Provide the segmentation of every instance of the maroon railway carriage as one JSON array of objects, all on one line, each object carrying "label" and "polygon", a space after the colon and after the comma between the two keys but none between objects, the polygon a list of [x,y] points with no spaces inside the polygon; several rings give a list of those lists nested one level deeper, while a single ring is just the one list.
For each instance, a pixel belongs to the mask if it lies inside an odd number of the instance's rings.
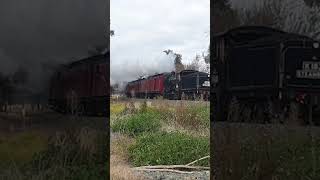
[{"label": "maroon railway carriage", "polygon": [[129,97],[140,97],[153,98],[159,96],[163,96],[164,91],[164,87],[165,73],[161,73],[163,74],[158,74],[151,76],[147,78],[140,79],[131,82],[127,85],[126,94]]},{"label": "maroon railway carriage", "polygon": [[83,59],[60,67],[51,78],[50,87],[49,103],[52,108],[60,112],[69,112],[90,115],[107,115],[107,104],[109,101],[109,69],[107,66],[107,60],[109,55],[109,51],[108,53],[94,56]]}]

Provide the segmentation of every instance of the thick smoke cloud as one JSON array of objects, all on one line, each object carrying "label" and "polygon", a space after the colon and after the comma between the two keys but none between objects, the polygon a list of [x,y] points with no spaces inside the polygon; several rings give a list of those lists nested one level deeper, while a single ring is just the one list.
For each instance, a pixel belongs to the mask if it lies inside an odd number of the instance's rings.
[{"label": "thick smoke cloud", "polygon": [[111,84],[118,83],[125,81],[129,81],[134,80],[141,76],[145,76],[152,75],[158,73],[160,73],[174,71],[174,55],[171,54],[167,55],[164,53],[159,53],[154,57],[147,59],[146,58],[146,57],[139,59],[132,59],[129,64],[128,61],[111,61],[111,75],[110,73],[111,78],[110,82]]},{"label": "thick smoke cloud", "polygon": [[134,80],[140,75],[168,72],[174,69],[174,57],[167,56],[163,51],[170,49],[182,55],[182,64],[189,64],[197,54],[207,51],[209,45],[210,33],[210,0],[202,0],[198,1],[188,0],[164,0],[159,3],[148,0],[115,0],[111,2],[111,29],[115,30],[115,34],[111,39],[111,70],[111,84]]},{"label": "thick smoke cloud", "polygon": [[0,20],[1,24],[0,33],[0,73],[10,75],[20,67],[26,69],[29,78],[27,84],[33,91],[41,91],[43,88],[49,74],[57,64],[70,62],[88,56],[88,49],[93,46],[102,45],[107,47],[109,23],[109,9],[107,0],[36,0],[27,1],[15,0],[0,1]]}]

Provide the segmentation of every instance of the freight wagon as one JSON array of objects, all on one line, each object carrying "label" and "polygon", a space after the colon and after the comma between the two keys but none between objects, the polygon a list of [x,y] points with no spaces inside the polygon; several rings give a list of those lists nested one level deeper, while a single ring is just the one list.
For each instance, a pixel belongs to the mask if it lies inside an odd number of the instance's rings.
[{"label": "freight wagon", "polygon": [[86,115],[107,115],[107,103],[109,103],[109,70],[107,62],[110,55],[108,51],[107,53],[90,57],[65,65],[63,65],[55,72],[50,81],[49,104],[54,110],[65,113],[74,113]]},{"label": "freight wagon", "polygon": [[164,90],[164,78],[166,77],[166,73],[161,73],[163,74],[157,74],[149,77],[136,80],[128,83],[127,87],[126,88],[126,95],[129,97],[136,97],[140,98],[145,97],[150,98],[154,98],[158,96],[163,96]]},{"label": "freight wagon", "polygon": [[212,95],[216,104],[214,120],[223,121],[255,122],[268,123],[276,121],[283,124],[285,117],[293,113],[298,112],[298,118],[303,117],[308,121],[302,123],[315,123],[312,119],[319,110],[320,80],[320,59],[319,42],[306,36],[284,32],[276,29],[260,26],[242,26],[214,36],[213,39],[213,59],[211,68],[214,73],[212,75]]},{"label": "freight wagon", "polygon": [[169,73],[164,73],[158,74],[144,78],[139,79],[128,83],[125,90],[127,97],[146,98],[155,98],[161,96],[167,99],[197,99],[202,98],[209,101],[209,91],[210,87],[209,74],[193,70],[185,70],[178,73],[173,72]]}]

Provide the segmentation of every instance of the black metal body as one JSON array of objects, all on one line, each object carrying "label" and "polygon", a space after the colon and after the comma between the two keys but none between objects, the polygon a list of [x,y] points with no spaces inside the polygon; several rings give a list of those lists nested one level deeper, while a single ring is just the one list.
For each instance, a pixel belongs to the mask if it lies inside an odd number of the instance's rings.
[{"label": "black metal body", "polygon": [[[263,100],[263,101],[272,99],[275,102],[281,103],[290,101],[303,92],[311,96],[315,97],[320,94],[320,51],[318,47],[314,47],[314,44],[318,42],[308,37],[284,32],[265,27],[255,26],[249,26],[247,27],[241,27],[230,30],[214,37],[213,48],[214,53],[213,56],[212,68],[214,72],[211,81],[213,85],[212,92],[215,97],[217,105],[217,116],[216,120],[225,120],[226,116],[223,112],[232,96],[241,99],[256,101]],[[317,66],[319,61],[319,69]]]},{"label": "black metal body", "polygon": [[181,97],[183,93],[187,98],[189,98],[194,99],[201,96],[201,94],[205,96],[204,99],[209,99],[210,83],[209,84],[210,78],[208,73],[207,73],[191,70],[187,70],[180,72],[179,77],[180,78],[179,85],[179,93]]}]

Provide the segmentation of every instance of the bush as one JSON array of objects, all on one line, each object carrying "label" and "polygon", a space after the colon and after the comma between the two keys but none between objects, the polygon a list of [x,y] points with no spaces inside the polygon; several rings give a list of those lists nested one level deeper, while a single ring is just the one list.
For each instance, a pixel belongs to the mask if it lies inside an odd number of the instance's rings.
[{"label": "bush", "polygon": [[116,121],[112,126],[113,131],[118,131],[122,132],[131,136],[134,136],[139,135],[146,132],[156,132],[160,130],[161,126],[161,114],[155,111],[149,109],[149,110],[144,111],[133,115],[128,117],[121,120]]},{"label": "bush", "polygon": [[[130,159],[135,166],[154,165],[171,165],[186,164],[191,162],[202,157],[209,155],[209,138],[199,137],[195,137],[188,135],[180,133],[162,133],[158,132],[153,134],[145,134],[137,138],[137,142],[129,148]],[[209,166],[209,161],[208,159],[201,161],[197,165],[202,165]]]}]

